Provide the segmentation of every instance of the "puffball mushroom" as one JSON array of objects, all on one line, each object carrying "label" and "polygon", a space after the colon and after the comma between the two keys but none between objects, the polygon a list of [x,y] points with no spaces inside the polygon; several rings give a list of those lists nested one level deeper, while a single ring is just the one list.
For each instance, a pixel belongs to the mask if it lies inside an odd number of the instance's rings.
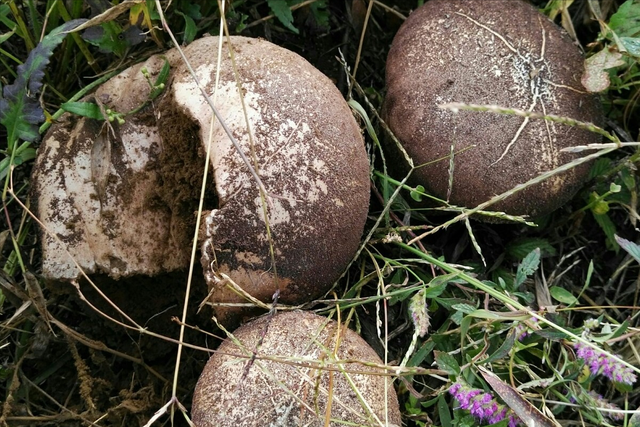
[{"label": "puffball mushroom", "polygon": [[[368,211],[369,169],[361,132],[347,105],[331,81],[301,57],[263,40],[231,37],[237,80],[232,66],[227,41],[223,45],[218,89],[215,94],[218,37],[205,37],[183,49],[202,86],[211,97],[251,165],[256,170],[267,193],[261,195],[259,185],[217,120],[212,126],[212,112],[175,49],[129,69],[100,87],[93,97],[105,107],[125,113],[143,104],[151,90],[140,68],[146,67],[153,81],[167,59],[172,69],[164,93],[141,111],[125,117],[125,124],[111,124],[67,115],[49,131],[40,149],[33,176],[36,210],[45,227],[58,237],[42,232],[43,274],[48,279],[69,280],[80,277],[80,267],[87,273],[101,273],[116,278],[158,274],[187,269],[205,160],[210,162],[210,179],[201,230],[202,263],[214,303],[236,303],[245,301],[226,285],[234,283],[258,299],[270,301],[277,289],[282,303],[299,303],[321,295],[337,279],[357,249]],[[263,205],[264,199],[278,279],[272,264]],[[219,307],[217,315],[222,322],[236,313]],[[211,158],[204,160],[209,140],[211,144]],[[251,139],[245,121],[245,110],[251,132]]]},{"label": "puffball mushroom", "polygon": [[233,333],[233,337],[225,340],[209,360],[195,388],[191,413],[191,418],[196,427],[255,426],[323,426],[327,415],[331,420],[330,425],[386,426],[401,425],[399,406],[392,384],[382,368],[375,367],[383,363],[374,351],[358,334],[336,322],[309,312],[295,311],[260,318],[242,326]]},{"label": "puffball mushroom", "polygon": [[[275,292],[279,291],[279,302],[298,304],[320,296],[339,276],[353,256],[359,244],[368,210],[369,190],[369,167],[360,129],[341,94],[330,80],[298,55],[263,40],[233,37],[235,67],[239,75],[259,173],[267,192],[265,196],[275,259],[275,271],[270,258],[270,245],[263,213],[263,201],[257,184],[227,136],[217,123],[213,129],[211,163],[220,207],[204,214],[202,260],[205,276],[212,291],[211,301],[215,303],[237,303],[246,302],[226,276],[251,295],[263,301],[271,301]],[[252,151],[231,61],[225,56],[220,71],[220,83],[216,97],[219,110],[248,157]],[[172,95],[175,110],[200,127],[199,139],[207,141],[212,113],[187,71],[183,66],[175,72]],[[195,71],[208,93],[213,94],[215,82],[215,59],[210,59],[217,46],[217,38],[206,38],[201,43],[189,45],[185,50]],[[219,320],[225,321],[239,311],[231,307],[217,306],[216,311]]]},{"label": "puffball mushroom", "polygon": [[[580,83],[583,59],[579,49],[566,33],[531,5],[519,0],[431,0],[411,14],[395,36],[388,56],[386,68],[387,93],[383,116],[417,166],[430,163],[414,171],[415,182],[420,183],[433,194],[458,206],[474,207],[539,175],[576,159],[578,155],[559,151],[566,147],[600,142],[599,135],[562,124],[494,113],[444,110],[438,105],[456,102],[499,106],[546,114],[552,114],[597,124],[602,122],[601,108],[596,97],[587,93]],[[549,213],[568,201],[586,179],[588,166],[582,165],[515,194],[489,208],[510,214],[536,216]]]}]

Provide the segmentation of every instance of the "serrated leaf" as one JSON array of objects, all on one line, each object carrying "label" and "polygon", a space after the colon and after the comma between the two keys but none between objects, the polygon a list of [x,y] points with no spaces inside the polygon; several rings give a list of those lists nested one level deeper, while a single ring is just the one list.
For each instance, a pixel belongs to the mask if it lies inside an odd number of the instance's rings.
[{"label": "serrated leaf", "polygon": [[89,102],[65,102],[60,107],[64,110],[73,114],[98,120],[105,120],[100,110],[99,106],[93,103]]},{"label": "serrated leaf", "polygon": [[563,288],[558,286],[552,286],[549,290],[551,296],[556,300],[560,302],[568,305],[572,305],[578,302],[577,298],[570,293],[570,292]]},{"label": "serrated leaf", "polygon": [[455,311],[450,317],[451,320],[458,325],[461,325],[465,318],[465,314],[459,311]]},{"label": "serrated leaf", "polygon": [[590,170],[588,179],[590,180],[596,177],[601,176],[609,172],[612,168],[613,163],[611,159],[603,157],[599,157],[593,164]]},{"label": "serrated leaf", "polygon": [[458,364],[454,357],[445,352],[439,351],[435,351],[435,360],[438,368],[446,372],[450,375],[456,376],[460,373],[460,369]]},{"label": "serrated leaf", "polygon": [[532,274],[538,269],[540,261],[540,249],[536,248],[527,255],[522,261],[518,267],[514,284],[516,289],[526,280],[526,278]]},{"label": "serrated leaf", "polygon": [[607,46],[599,52],[584,61],[585,70],[581,79],[582,85],[590,92],[596,93],[604,91],[609,87],[610,83],[609,73],[605,71],[625,64],[623,60],[620,52],[610,50]]},{"label": "serrated leaf", "polygon": [[640,245],[630,241],[618,236],[619,235],[614,235],[615,241],[630,255],[640,264]]},{"label": "serrated leaf", "polygon": [[19,139],[32,142],[38,138],[38,124],[44,121],[44,114],[38,100],[38,95],[43,83],[44,73],[54,49],[62,42],[67,32],[86,21],[84,18],[67,22],[51,31],[30,53],[25,63],[17,67],[18,76],[14,83],[3,88],[3,95],[0,99],[0,123],[6,127],[8,132],[7,137],[9,150],[13,149],[15,142]]},{"label": "serrated leaf", "polygon": [[293,18],[291,10],[289,5],[286,0],[268,0],[267,3],[269,7],[273,13],[284,26],[296,34],[299,34],[299,30],[293,25]]}]

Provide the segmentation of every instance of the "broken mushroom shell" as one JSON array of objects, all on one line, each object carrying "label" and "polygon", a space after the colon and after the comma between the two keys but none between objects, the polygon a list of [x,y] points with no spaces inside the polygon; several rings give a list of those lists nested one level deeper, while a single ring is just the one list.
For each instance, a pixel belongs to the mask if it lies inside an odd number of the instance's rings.
[{"label": "broken mushroom shell", "polygon": [[[126,117],[125,122],[121,124],[65,114],[50,129],[39,148],[32,176],[33,187],[31,197],[35,205],[35,212],[44,226],[40,238],[42,250],[42,274],[46,279],[65,281],[80,278],[82,269],[86,274],[104,274],[116,279],[138,275],[150,276],[185,268],[188,264],[188,253],[181,238],[171,233],[172,223],[178,220],[167,205],[158,197],[157,190],[162,181],[158,160],[162,151],[162,142],[154,110],[151,105],[137,113]],[[165,57],[155,56],[122,72],[99,87],[86,101],[96,103],[106,109],[124,113],[143,105],[148,97],[151,89],[141,70],[145,67],[151,76],[157,76],[167,60],[175,63],[177,52],[168,52]]]},{"label": "broken mushroom shell", "polygon": [[[80,270],[117,279],[187,270],[205,164],[210,164],[200,236],[204,274],[211,289],[211,303],[237,305],[246,301],[242,293],[267,302],[278,292],[281,303],[298,304],[322,295],[336,281],[357,250],[368,211],[369,191],[369,167],[361,132],[346,102],[330,80],[301,57],[263,40],[232,36],[233,64],[228,41],[223,42],[221,64],[217,70],[219,38],[206,36],[183,49],[202,87],[212,99],[248,162],[244,161],[218,120],[175,49],[133,67],[101,86],[92,97],[103,108],[125,113],[145,104],[152,89],[140,70],[145,66],[153,82],[167,60],[172,68],[163,94],[138,111],[125,116],[122,124],[65,115],[47,134],[40,149],[33,176],[36,210],[47,231],[42,233],[43,275],[50,280],[72,280],[80,277]],[[219,320],[224,323],[241,312],[237,307],[215,306]],[[259,183],[251,169],[261,178]],[[210,158],[205,158],[210,145]]]},{"label": "broken mushroom shell", "polygon": [[[341,94],[330,80],[300,56],[263,40],[232,36],[233,63],[228,53],[229,45],[224,43],[218,88],[214,95],[218,38],[210,37],[186,47],[185,52],[202,85],[215,102],[223,119],[262,180],[266,193],[261,195],[260,186],[217,120],[211,129],[212,112],[186,68],[181,65],[175,72],[170,96],[164,99],[160,109],[174,115],[175,122],[196,123],[203,151],[211,134],[211,161],[218,205],[204,213],[202,231],[202,266],[211,291],[211,302],[215,304],[234,304],[247,302],[237,287],[259,300],[270,302],[278,290],[280,303],[299,304],[322,295],[340,275],[357,250],[368,211],[369,191],[369,166],[360,129]],[[239,312],[236,307],[214,306],[219,320],[224,322]]]},{"label": "broken mushroom shell", "polygon": [[357,333],[334,321],[308,312],[296,311],[259,318],[237,329],[232,336],[224,341],[208,362],[195,387],[191,417],[196,427],[253,426],[324,426],[326,418],[331,420],[330,425],[386,426],[401,425],[399,406],[391,380],[382,367],[383,363],[374,351]]},{"label": "broken mushroom shell", "polygon": [[[582,129],[548,121],[487,112],[453,111],[440,108],[444,103],[463,103],[499,106],[544,114],[550,114],[598,124],[603,120],[598,98],[585,92],[580,82],[584,59],[577,45],[563,30],[529,4],[519,0],[430,0],[410,15],[395,37],[387,59],[386,76],[388,90],[382,114],[416,166],[425,165],[415,170],[414,180],[436,196],[458,206],[474,207],[538,176],[575,160],[579,155],[560,151],[566,147],[600,142],[599,135]],[[587,178],[588,165],[582,165],[559,174],[515,194],[488,208],[514,215],[537,216],[551,212],[568,201]]]}]

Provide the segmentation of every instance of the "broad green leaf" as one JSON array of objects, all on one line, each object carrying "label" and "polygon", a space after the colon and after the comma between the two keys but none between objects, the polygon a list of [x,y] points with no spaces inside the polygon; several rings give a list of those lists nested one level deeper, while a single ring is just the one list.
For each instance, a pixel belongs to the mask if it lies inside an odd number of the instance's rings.
[{"label": "broad green leaf", "polygon": [[578,302],[577,298],[570,293],[570,292],[563,288],[558,286],[552,286],[549,290],[551,296],[556,300],[562,303],[569,305],[573,305]]},{"label": "broad green leaf", "polygon": [[454,304],[451,308],[455,310],[466,314],[474,313],[472,312],[476,311],[476,307],[473,306],[469,304]]},{"label": "broad green leaf", "polygon": [[614,235],[615,240],[618,244],[638,262],[640,263],[640,245],[630,241],[618,236],[619,235]]},{"label": "broad green leaf", "polygon": [[293,25],[293,18],[290,6],[286,0],[267,0],[267,4],[273,13],[284,26],[296,34],[300,31]]},{"label": "broad green leaf", "polygon": [[73,114],[98,120],[105,120],[99,107],[95,103],[87,102],[65,102],[60,107],[64,110]]},{"label": "broad green leaf", "polygon": [[611,17],[608,24],[609,28],[613,31],[620,37],[632,37],[640,34],[640,3],[636,0],[628,0],[621,5],[616,12]]},{"label": "broad green leaf", "polygon": [[498,349],[491,355],[487,358],[482,361],[483,366],[484,365],[492,363],[493,361],[502,359],[508,356],[515,342],[515,334],[513,330],[511,330],[504,341]]},{"label": "broad green leaf", "polygon": [[177,14],[182,16],[185,22],[185,27],[183,35],[183,43],[188,44],[192,42],[195,38],[197,31],[197,27],[195,22],[193,18],[187,14],[181,12],[176,10]]},{"label": "broad green leaf", "polygon": [[436,363],[439,369],[446,371],[450,375],[456,376],[460,373],[460,369],[458,364],[454,357],[445,352],[439,351],[435,351],[435,357]]},{"label": "broad green leaf", "polygon": [[[31,146],[31,142],[25,141],[15,151],[13,159],[13,165],[17,166],[27,161],[34,159],[36,155],[36,150]],[[4,157],[0,163],[0,179],[4,179],[10,171],[11,161],[11,157]]]}]

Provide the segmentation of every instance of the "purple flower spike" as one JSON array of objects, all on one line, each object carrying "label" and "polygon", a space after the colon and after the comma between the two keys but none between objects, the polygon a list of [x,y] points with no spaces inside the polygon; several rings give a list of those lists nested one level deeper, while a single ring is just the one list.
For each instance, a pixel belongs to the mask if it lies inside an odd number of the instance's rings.
[{"label": "purple flower spike", "polygon": [[485,421],[490,424],[494,424],[507,418],[509,421],[509,427],[516,427],[520,422],[519,418],[507,407],[496,402],[492,394],[483,392],[482,390],[472,388],[461,382],[456,382],[449,387],[449,392],[460,404],[460,408],[467,410],[480,421]]},{"label": "purple flower spike", "polygon": [[591,373],[594,375],[600,374],[615,382],[624,383],[631,385],[637,380],[636,376],[630,368],[607,356],[604,352],[595,350],[579,342],[573,344],[578,358],[582,359],[589,368]]},{"label": "purple flower spike", "polygon": [[608,418],[614,421],[619,421],[623,419],[622,410],[616,405],[611,403],[605,399],[600,395],[592,391],[588,391],[589,396],[593,398],[595,402],[596,406],[620,412],[605,412],[604,415]]}]

